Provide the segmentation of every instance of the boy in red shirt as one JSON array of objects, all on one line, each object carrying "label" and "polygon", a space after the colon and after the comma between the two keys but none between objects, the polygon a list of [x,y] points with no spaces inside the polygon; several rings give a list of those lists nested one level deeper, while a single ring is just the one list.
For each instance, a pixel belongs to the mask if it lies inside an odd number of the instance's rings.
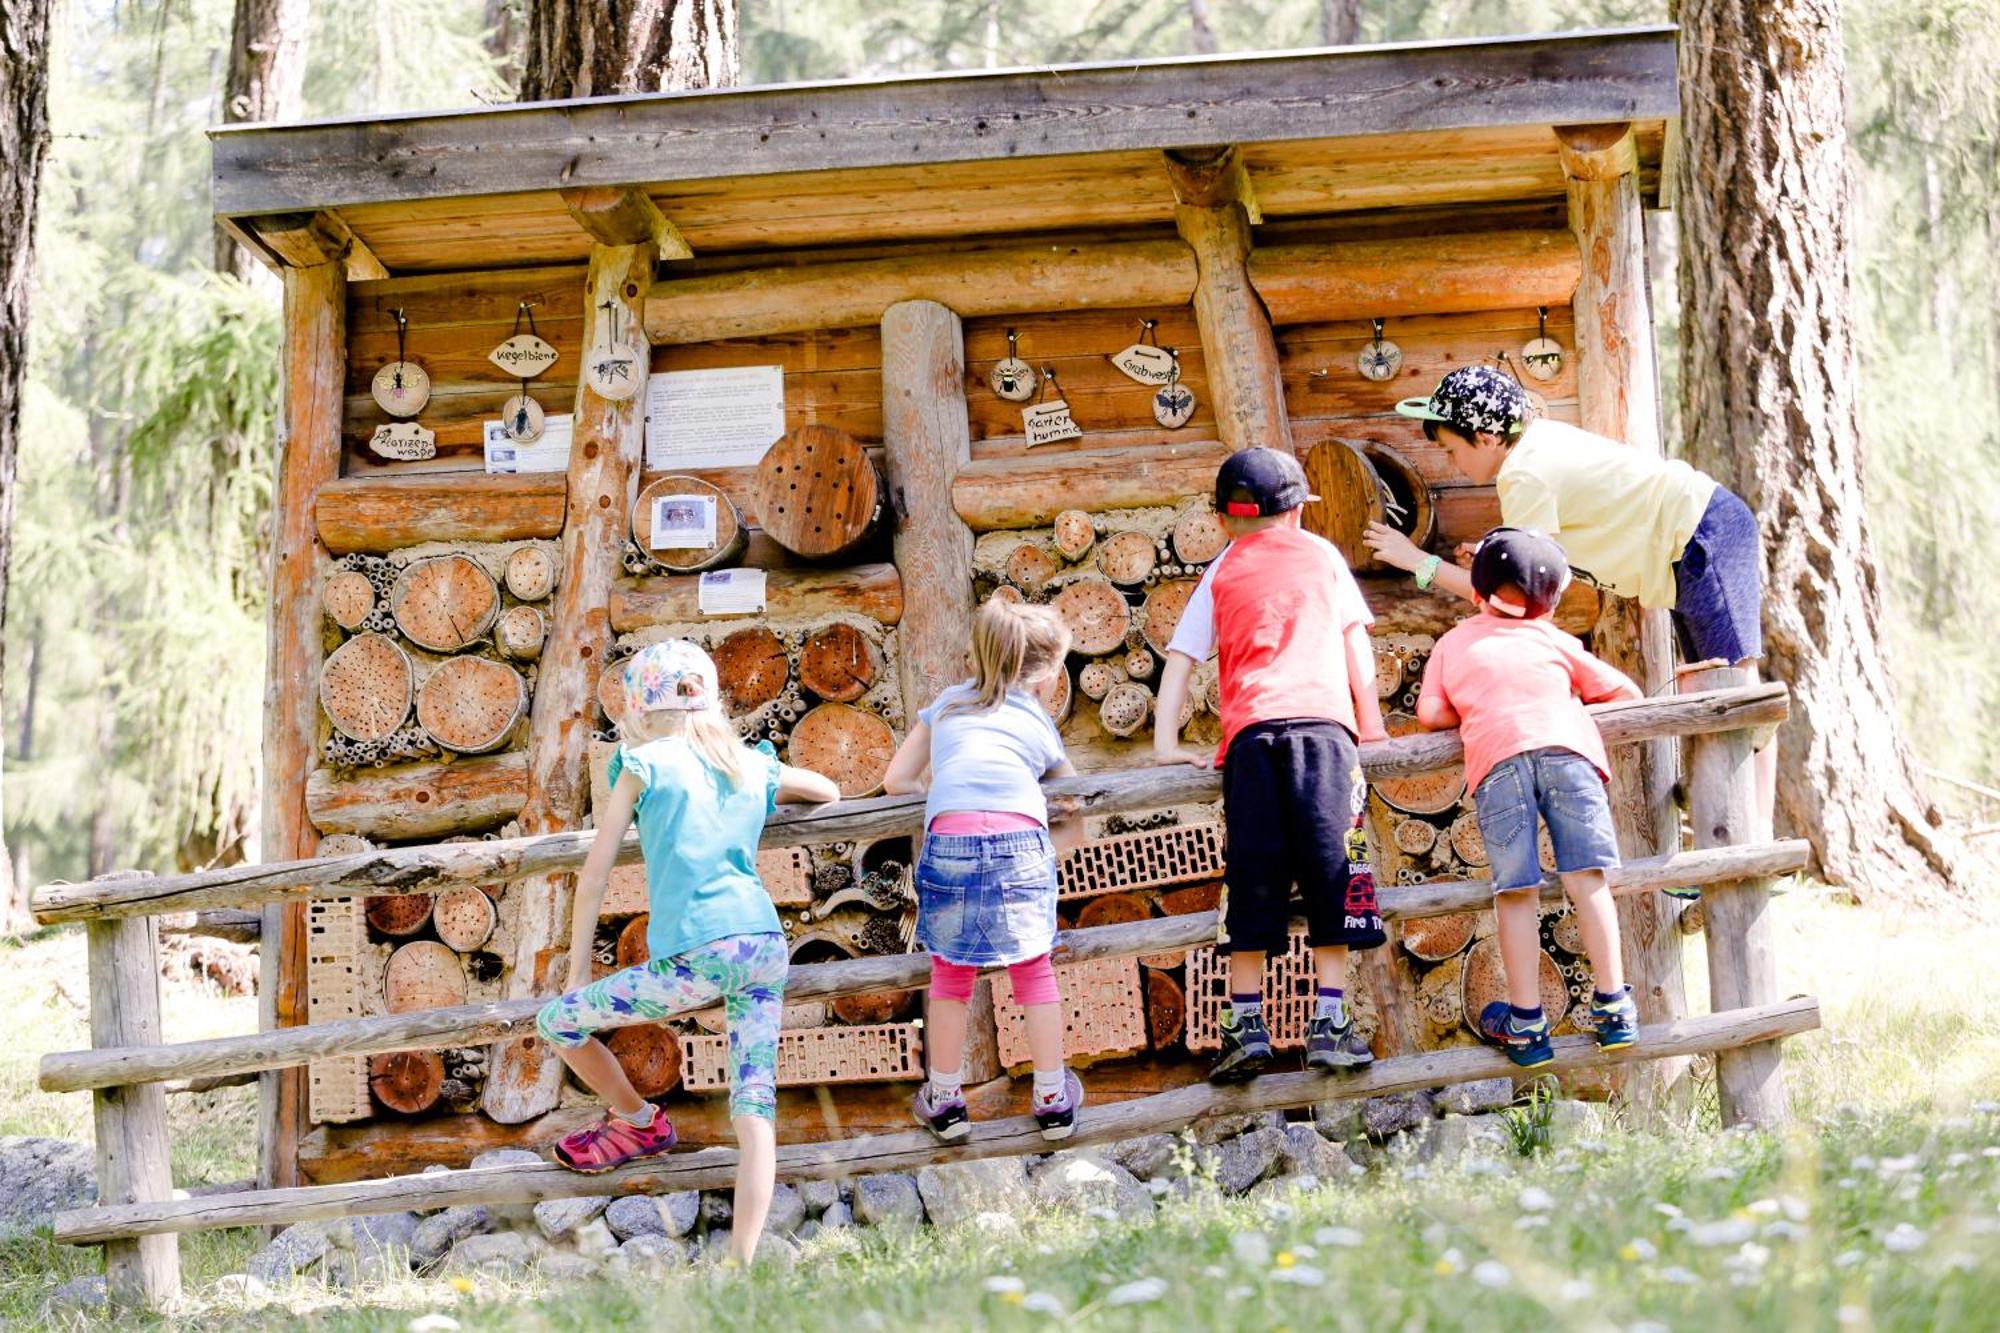
[{"label": "boy in red shirt", "polygon": [[1460,623],[1438,640],[1425,669],[1418,702],[1418,720],[1427,729],[1461,728],[1466,770],[1492,875],[1498,938],[1510,999],[1489,1004],[1479,1017],[1479,1032],[1525,1069],[1554,1059],[1538,989],[1541,868],[1537,840],[1537,814],[1547,824],[1562,885],[1573,905],[1593,974],[1592,1022],[1602,1049],[1629,1047],[1636,1038],[1637,1009],[1623,980],[1617,917],[1604,871],[1621,864],[1606,792],[1607,759],[1601,737],[1583,704],[1644,697],[1632,680],[1588,652],[1549,619],[1571,577],[1562,546],[1534,530],[1501,526],[1488,533],[1475,550],[1469,579],[1481,613]]},{"label": "boy in red shirt", "polygon": [[1373,1054],[1356,1032],[1344,995],[1348,947],[1374,947],[1384,940],[1371,891],[1350,904],[1346,839],[1365,799],[1356,741],[1386,739],[1375,687],[1369,611],[1339,550],[1300,527],[1301,507],[1311,497],[1304,471],[1290,453],[1253,447],[1232,454],[1217,472],[1216,507],[1233,542],[1209,567],[1187,605],[1169,647],[1156,708],[1155,763],[1209,766],[1211,759],[1181,747],[1178,722],[1192,671],[1214,651],[1218,654],[1222,746],[1213,762],[1223,769],[1227,891],[1219,946],[1229,957],[1230,1006],[1222,1023],[1222,1052],[1209,1077],[1225,1083],[1250,1079],[1271,1061],[1273,1048],[1260,1011],[1266,954],[1288,949],[1293,882],[1303,894],[1317,974],[1318,1002],[1308,1033],[1307,1064],[1320,1070],[1366,1066]]}]

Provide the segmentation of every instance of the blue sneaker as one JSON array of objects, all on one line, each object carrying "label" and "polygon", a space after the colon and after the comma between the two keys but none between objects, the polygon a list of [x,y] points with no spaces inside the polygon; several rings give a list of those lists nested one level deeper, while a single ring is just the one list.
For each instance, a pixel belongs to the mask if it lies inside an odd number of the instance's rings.
[{"label": "blue sneaker", "polygon": [[1500,1046],[1508,1057],[1518,1068],[1531,1069],[1551,1063],[1554,1058],[1550,1037],[1549,1025],[1545,1017],[1534,1024],[1520,1024],[1513,1018],[1510,1005],[1504,1001],[1496,1001],[1487,1005],[1480,1014],[1479,1033],[1485,1039]]},{"label": "blue sneaker", "polygon": [[1636,1041],[1638,1026],[1638,1015],[1636,1005],[1628,986],[1622,989],[1618,997],[1609,1003],[1597,1003],[1594,999],[1589,1011],[1589,1022],[1595,1029],[1599,1046],[1603,1050],[1617,1050],[1632,1046]]}]

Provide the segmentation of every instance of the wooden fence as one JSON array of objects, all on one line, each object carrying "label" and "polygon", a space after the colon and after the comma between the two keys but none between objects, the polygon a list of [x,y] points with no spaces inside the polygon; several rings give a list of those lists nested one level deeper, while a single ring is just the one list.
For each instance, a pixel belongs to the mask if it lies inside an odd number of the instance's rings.
[{"label": "wooden fence", "polygon": [[[41,922],[84,921],[89,939],[92,1049],[44,1056],[39,1081],[49,1091],[90,1090],[94,1100],[100,1204],[59,1215],[55,1238],[66,1244],[103,1244],[111,1293],[120,1305],[160,1308],[179,1294],[177,1232],[474,1203],[521,1203],[586,1194],[716,1188],[733,1179],[736,1152],[717,1147],[635,1164],[604,1176],[579,1176],[552,1165],[458,1170],[356,1182],[174,1199],[168,1168],[164,1083],[275,1070],[325,1057],[480,1044],[529,1032],[541,999],[494,1002],[172,1044],[162,1042],[156,915],[204,907],[243,907],[327,897],[431,892],[577,868],[589,848],[588,832],[459,844],[399,847],[336,857],[164,877],[122,877],[40,887],[32,900]],[[1727,670],[1707,673],[1708,691],[1592,709],[1609,743],[1690,736],[1693,850],[1630,862],[1610,878],[1618,894],[1682,885],[1704,886],[1713,1014],[1644,1028],[1637,1046],[1607,1055],[1588,1036],[1559,1039],[1554,1071],[1715,1051],[1724,1124],[1779,1124],[1787,1111],[1776,1041],[1819,1026],[1815,1001],[1778,999],[1767,903],[1770,879],[1806,864],[1803,842],[1750,843],[1752,749],[1788,712],[1782,685],[1744,685]],[[1084,1112],[1074,1146],[1181,1128],[1207,1117],[1307,1105],[1512,1073],[1496,1050],[1452,1049],[1385,1059],[1352,1077],[1287,1072],[1227,1090],[1199,1083]],[[1046,1148],[1030,1116],[977,1124],[968,1139],[945,1148],[921,1130],[779,1149],[779,1175],[790,1180],[912,1168],[925,1162],[1040,1152]],[[1086,776],[1047,784],[1053,811],[1100,815],[1218,798],[1217,776],[1185,767]],[[907,796],[780,812],[765,830],[767,848],[918,832],[923,802]],[[1199,945],[1215,938],[1213,912],[1064,931],[1058,961],[1128,957]],[[928,982],[927,958],[907,954],[794,967],[788,1001],[920,988]],[[1438,732],[1363,746],[1362,764],[1370,779],[1435,771],[1463,757],[1456,732]],[[1384,917],[1404,919],[1477,909],[1491,900],[1486,880],[1384,887]],[[628,838],[620,860],[638,860],[637,840]],[[1548,880],[1543,895],[1559,901],[1560,886]]]}]

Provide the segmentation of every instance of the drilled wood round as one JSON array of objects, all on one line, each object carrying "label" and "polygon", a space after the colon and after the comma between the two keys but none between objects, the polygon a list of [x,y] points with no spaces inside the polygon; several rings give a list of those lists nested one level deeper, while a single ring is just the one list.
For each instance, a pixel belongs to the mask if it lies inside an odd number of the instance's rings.
[{"label": "drilled wood round", "polygon": [[497,913],[493,900],[477,886],[451,890],[438,896],[432,914],[435,932],[441,941],[459,953],[468,953],[483,947],[491,937],[497,923]]},{"label": "drilled wood round", "polygon": [[1418,1010],[1431,1025],[1442,1028],[1459,1028],[1462,1020],[1462,957],[1454,955],[1422,975],[1416,986],[1415,999]]},{"label": "drilled wood round", "polygon": [[1217,910],[1221,900],[1222,886],[1219,880],[1172,890],[1162,894],[1160,900],[1163,910],[1169,915],[1185,915]]},{"label": "drilled wood round", "polygon": [[[1453,808],[1465,792],[1463,765],[1454,765],[1447,769],[1408,777],[1378,778],[1373,783],[1373,791],[1392,808],[1409,814],[1436,814]],[[1385,729],[1391,738],[1414,735],[1422,731],[1414,716],[1401,712],[1391,712],[1385,716]]]},{"label": "drilled wood round", "polygon": [[1046,587],[1049,581],[1060,569],[1059,561],[1047,549],[1035,542],[1022,542],[1008,557],[1004,569],[1008,583],[1030,597],[1038,596]]},{"label": "drilled wood round", "polygon": [[1003,583],[996,586],[987,600],[1004,604],[1017,605],[1024,604],[1027,600],[1020,590],[1010,584]]},{"label": "drilled wood round", "polygon": [[364,915],[369,926],[381,935],[392,938],[406,938],[421,932],[431,919],[434,904],[432,896],[426,893],[368,897],[364,907]]},{"label": "drilled wood round", "polygon": [[[649,563],[667,572],[684,574],[713,569],[738,557],[748,541],[739,511],[726,493],[709,483],[690,476],[672,475],[654,480],[639,492],[631,514],[631,530],[634,543]],[[667,496],[691,496],[705,498],[715,510],[715,542],[703,546],[654,549],[652,545],[654,501]]]},{"label": "drilled wood round", "polygon": [[1146,920],[1151,916],[1151,910],[1146,901],[1138,895],[1126,893],[1109,893],[1092,898],[1081,907],[1077,914],[1077,925],[1082,928]]},{"label": "drilled wood round", "polygon": [[616,1028],[606,1035],[605,1042],[636,1092],[643,1098],[657,1097],[672,1089],[680,1080],[682,1056],[678,1037],[663,1024],[645,1024]]},{"label": "drilled wood round", "polygon": [[356,630],[376,607],[377,596],[373,582],[364,574],[350,570],[339,570],[329,575],[323,587],[322,602],[329,618],[343,630]]},{"label": "drilled wood round", "polygon": [[1121,592],[1105,578],[1087,575],[1068,583],[1055,596],[1053,604],[1069,626],[1072,634],[1071,652],[1086,656],[1109,652],[1122,646],[1130,623],[1131,611]]},{"label": "drilled wood round", "polygon": [[1424,820],[1411,818],[1398,821],[1393,828],[1393,839],[1397,847],[1406,854],[1416,856],[1428,853],[1436,844],[1438,833],[1437,827]]},{"label": "drilled wood round", "polygon": [[1404,679],[1405,659],[1402,654],[1379,644],[1374,648],[1376,692],[1380,699],[1391,698],[1401,691]]},{"label": "drilled wood round", "polygon": [[1152,708],[1153,698],[1151,691],[1146,686],[1127,681],[1120,681],[1107,692],[1099,706],[1099,720],[1106,732],[1116,737],[1130,737],[1142,729]]},{"label": "drilled wood round", "polygon": [[1085,663],[1078,671],[1078,687],[1085,696],[1093,700],[1102,700],[1111,688],[1127,678],[1121,661],[1101,660]]},{"label": "drilled wood round", "polygon": [[809,423],[795,428],[770,446],[758,465],[754,484],[755,506],[763,531],[785,549],[808,558],[830,558],[852,549],[867,537],[879,514],[881,490],[876,468],[863,448],[842,430]]},{"label": "drilled wood round", "polygon": [[642,913],[629,919],[619,931],[616,943],[616,966],[621,969],[637,966],[649,961],[650,953],[647,938],[650,916]]},{"label": "drilled wood round", "polygon": [[554,587],[557,574],[556,557],[547,548],[532,545],[519,547],[510,554],[504,566],[504,578],[508,591],[520,601],[537,601],[547,597]]},{"label": "drilled wood round", "polygon": [[1180,562],[1190,565],[1205,565],[1219,556],[1230,540],[1219,516],[1206,506],[1185,512],[1175,523],[1171,537],[1173,551]]},{"label": "drilled wood round", "polygon": [[1164,660],[1176,628],[1198,584],[1198,579],[1164,581],[1147,592],[1141,617],[1141,625],[1145,642]]},{"label": "drilled wood round", "polygon": [[375,850],[375,844],[358,834],[334,833],[321,836],[314,853],[316,858],[328,858]]},{"label": "drilled wood round", "polygon": [[[1476,1031],[1479,1015],[1486,1005],[1509,998],[1497,940],[1494,936],[1478,940],[1464,957],[1462,1014],[1466,1025]],[[1570,997],[1566,980],[1555,960],[1544,951],[1538,950],[1538,989],[1546,1018],[1552,1028],[1560,1023],[1569,1011]]]},{"label": "drilled wood round", "polygon": [[834,623],[812,634],[805,642],[801,651],[799,666],[800,683],[820,699],[831,702],[851,702],[863,696],[875,683],[881,667],[880,654],[873,641],[856,627],[845,623]]},{"label": "drilled wood round", "polygon": [[1400,928],[1404,947],[1415,957],[1426,962],[1437,962],[1460,953],[1472,942],[1476,917],[1474,913],[1453,913],[1444,915],[1414,918],[1403,921]]},{"label": "drilled wood round", "polygon": [[445,1079],[444,1061],[437,1053],[428,1051],[405,1051],[371,1056],[368,1061],[369,1089],[375,1100],[386,1109],[403,1115],[415,1115],[430,1110],[439,1101]]},{"label": "drilled wood round", "polygon": [[627,658],[605,663],[598,672],[594,693],[601,710],[609,723],[617,724],[622,720],[626,699],[623,683],[623,669]]},{"label": "drilled wood round", "polygon": [[1059,512],[1053,520],[1052,541],[1056,551],[1066,559],[1073,562],[1079,560],[1088,553],[1096,537],[1094,521],[1088,513],[1072,509]]},{"label": "drilled wood round", "polygon": [[1477,818],[1476,813],[1468,811],[1457,817],[1450,827],[1448,835],[1453,851],[1462,862],[1471,867],[1482,867],[1489,864]]},{"label": "drilled wood round", "polygon": [[820,1001],[784,1005],[781,1012],[781,1030],[797,1030],[823,1027],[828,1023],[829,1005]]},{"label": "drilled wood round", "polygon": [[806,714],[794,727],[790,736],[789,763],[814,771],[834,780],[843,798],[851,799],[877,794],[896,746],[895,733],[881,717],[847,704],[823,703]]},{"label": "drilled wood round", "polygon": [[1073,705],[1074,686],[1066,666],[1053,674],[1037,692],[1038,697],[1053,721],[1060,727],[1068,718]]},{"label": "drilled wood round", "polygon": [[485,568],[468,556],[454,553],[418,560],[402,571],[392,587],[391,606],[397,626],[413,643],[435,652],[454,653],[483,638],[490,631],[501,609],[498,585]]},{"label": "drilled wood round", "polygon": [[1302,460],[1311,491],[1320,498],[1305,503],[1301,526],[1335,545],[1353,570],[1376,567],[1372,553],[1362,540],[1367,524],[1384,520],[1384,508],[1374,469],[1355,448],[1336,440],[1313,446],[1305,452]]},{"label": "drilled wood round", "polygon": [[401,946],[389,958],[384,975],[384,1000],[389,1013],[405,1013],[463,1004],[466,999],[467,982],[463,966],[457,954],[447,946],[434,940],[420,940]]},{"label": "drilled wood round", "polygon": [[775,633],[761,625],[735,631],[717,644],[711,653],[726,710],[732,716],[739,716],[771,702],[783,693],[790,679],[790,662],[784,646]]},{"label": "drilled wood round", "polygon": [[1151,678],[1157,666],[1157,659],[1149,649],[1137,648],[1128,652],[1123,660],[1123,668],[1129,678],[1138,681]]},{"label": "drilled wood round", "polygon": [[328,657],[320,672],[319,690],[321,706],[337,731],[353,740],[367,742],[384,740],[397,730],[409,714],[413,699],[414,668],[407,653],[388,635],[364,632],[351,638]]},{"label": "drilled wood round", "polygon": [[1182,984],[1167,972],[1148,967],[1144,971],[1144,997],[1147,1033],[1152,1049],[1164,1049],[1177,1043],[1184,1033],[1186,1016],[1186,1000]]},{"label": "drilled wood round", "polygon": [[459,656],[437,664],[417,694],[417,718],[422,727],[445,748],[461,754],[481,754],[503,745],[527,709],[528,691],[518,670],[494,659],[476,656]]},{"label": "drilled wood round", "polygon": [[912,989],[879,994],[841,997],[832,1001],[828,1007],[842,1023],[855,1026],[875,1025],[900,1021],[914,1013],[921,1001],[921,993]]},{"label": "drilled wood round", "polygon": [[1124,531],[1108,536],[1099,546],[1096,557],[1097,568],[1116,585],[1137,586],[1153,573],[1157,563],[1157,550],[1155,539],[1146,533],[1137,531]]},{"label": "drilled wood round", "polygon": [[524,661],[538,658],[546,640],[548,623],[545,615],[539,608],[527,605],[517,605],[505,611],[499,618],[495,627],[495,642],[500,651],[510,658]]},{"label": "drilled wood round", "polygon": [[1550,918],[1550,937],[1555,946],[1573,955],[1583,956],[1586,952],[1580,922],[1573,909],[1565,908]]}]

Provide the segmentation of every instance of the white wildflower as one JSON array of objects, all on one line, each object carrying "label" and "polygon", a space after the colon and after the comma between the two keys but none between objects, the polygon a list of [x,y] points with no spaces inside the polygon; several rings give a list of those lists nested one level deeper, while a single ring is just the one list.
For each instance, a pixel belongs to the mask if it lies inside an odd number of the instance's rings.
[{"label": "white wildflower", "polygon": [[1953,1168],[1959,1168],[1969,1165],[1973,1160],[1970,1154],[1961,1151],[1951,1153],[1945,1160],[1945,1166]]},{"label": "white wildflower", "polygon": [[1067,1318],[1068,1312],[1061,1300],[1052,1294],[1045,1292],[1034,1292],[1028,1294],[1022,1302],[1022,1309],[1046,1315],[1052,1318],[1061,1319]]},{"label": "white wildflower", "polygon": [[1465,1160],[1459,1168],[1461,1174],[1471,1177],[1493,1177],[1507,1174],[1507,1167],[1503,1162],[1490,1158],[1479,1157]]},{"label": "white wildflower", "polygon": [[459,1321],[444,1313],[428,1313],[412,1319],[407,1326],[408,1333],[452,1333],[460,1327]]},{"label": "white wildflower", "polygon": [[1170,1287],[1166,1280],[1158,1277],[1148,1277],[1122,1284],[1105,1295],[1104,1303],[1109,1306],[1123,1306],[1149,1303],[1160,1300]]},{"label": "white wildflower", "polygon": [[1973,1113],[1987,1115],[2000,1115],[2000,1101],[1986,1100],[1972,1102],[1970,1109]]},{"label": "white wildflower", "polygon": [[1861,1251],[1850,1249],[1839,1254],[1831,1262],[1836,1269],[1845,1269],[1853,1267],[1863,1262],[1865,1256]]},{"label": "white wildflower", "polygon": [[1548,1227],[1550,1220],[1546,1214],[1524,1214],[1516,1219],[1514,1225],[1516,1230],[1525,1231]]},{"label": "white wildflower", "polygon": [[1853,1305],[1841,1305],[1836,1312],[1836,1321],[1843,1326],[1865,1324],[1868,1314],[1864,1308]]},{"label": "white wildflower", "polygon": [[1658,1275],[1662,1281],[1675,1285],[1695,1285],[1700,1282],[1698,1276],[1686,1268],[1678,1266],[1670,1266],[1661,1270]]},{"label": "white wildflower", "polygon": [[1025,1284],[1022,1279],[1009,1275],[994,1275],[984,1279],[981,1284],[983,1290],[988,1293],[998,1295],[1025,1293]]},{"label": "white wildflower", "polygon": [[1286,1223],[1296,1219],[1296,1209],[1289,1203],[1281,1199],[1270,1199],[1266,1201],[1264,1211],[1273,1222]]},{"label": "white wildflower", "polygon": [[1883,1247],[1893,1253],[1909,1253],[1921,1248],[1927,1240],[1926,1234],[1909,1223],[1903,1222],[1896,1225],[1882,1240]]},{"label": "white wildflower", "polygon": [[1558,1288],[1558,1297],[1565,1303],[1579,1303],[1592,1299],[1596,1294],[1594,1285],[1588,1279],[1572,1278],[1563,1281]]},{"label": "white wildflower", "polygon": [[1401,1177],[1406,1180],[1419,1181],[1428,1179],[1430,1174],[1429,1169],[1420,1164],[1405,1167],[1401,1172]]},{"label": "white wildflower", "polygon": [[1442,1247],[1449,1238],[1448,1228],[1441,1222],[1434,1221],[1425,1228],[1421,1234],[1422,1241],[1428,1247]]},{"label": "white wildflower", "polygon": [[1537,1186],[1530,1185],[1522,1189],[1517,1196],[1516,1204],[1521,1210],[1529,1212],[1545,1212],[1553,1208],[1555,1200],[1547,1191]]},{"label": "white wildflower", "polygon": [[1851,1191],[1857,1187],[1859,1183],[1855,1177],[1849,1176],[1844,1176],[1837,1179],[1834,1185],[1843,1192]]},{"label": "white wildflower", "polygon": [[1725,1264],[1749,1270],[1761,1270],[1768,1262],[1772,1253],[1769,1248],[1754,1242],[1745,1242]]},{"label": "white wildflower", "polygon": [[1626,1333],[1671,1333],[1669,1326],[1661,1322],[1643,1320],[1634,1323],[1627,1328]]},{"label": "white wildflower", "polygon": [[1773,1198],[1762,1198],[1747,1205],[1746,1210],[1752,1217],[1762,1219],[1776,1218],[1782,1208],[1779,1201]]},{"label": "white wildflower", "polygon": [[1852,1159],[1850,1165],[1853,1170],[1864,1172],[1875,1170],[1876,1162],[1872,1155],[1864,1154],[1859,1154]]},{"label": "white wildflower", "polygon": [[1946,1257],[1943,1264],[1948,1270],[1962,1272],[1972,1272],[1977,1270],[1980,1262],[1972,1255],[1963,1251],[1955,1251]]},{"label": "white wildflower", "polygon": [[1433,1266],[1434,1273],[1439,1276],[1451,1276],[1463,1270],[1463,1257],[1460,1251],[1455,1247],[1446,1250],[1438,1259]]},{"label": "white wildflower", "polygon": [[1651,1262],[1658,1258],[1658,1251],[1651,1241],[1644,1238],[1632,1238],[1620,1251],[1620,1257],[1628,1262]]},{"label": "white wildflower", "polygon": [[1715,1166],[1705,1169],[1701,1174],[1701,1179],[1711,1181],[1727,1181],[1736,1179],[1739,1173],[1735,1168],[1723,1166]]},{"label": "white wildflower", "polygon": [[1750,1239],[1755,1233],[1755,1226],[1747,1219],[1729,1218],[1711,1222],[1695,1223],[1688,1228],[1687,1237],[1692,1244],[1705,1247],[1737,1246]]},{"label": "white wildflower", "polygon": [[1314,1245],[1302,1243],[1291,1246],[1291,1252],[1296,1259],[1308,1259],[1316,1257],[1318,1251]]},{"label": "white wildflower", "polygon": [[1353,1248],[1361,1245],[1364,1238],[1360,1232],[1351,1228],[1339,1226],[1329,1226],[1318,1229],[1314,1234],[1314,1241],[1322,1245],[1346,1248]]},{"label": "white wildflower", "polygon": [[1763,1238],[1783,1241],[1796,1239],[1805,1233],[1805,1228],[1791,1221],[1784,1219],[1778,1219],[1766,1225],[1762,1232]]},{"label": "white wildflower", "polygon": [[1270,1272],[1270,1280],[1274,1282],[1307,1287],[1318,1287],[1324,1284],[1325,1276],[1321,1270],[1307,1265],[1296,1265],[1291,1267],[1276,1268]]},{"label": "white wildflower", "polygon": [[1270,1264],[1271,1252],[1269,1242],[1261,1233],[1249,1232],[1239,1232],[1232,1236],[1230,1244],[1233,1258],[1241,1265],[1261,1268]]},{"label": "white wildflower", "polygon": [[1119,1215],[1115,1210],[1107,1206],[1093,1206],[1087,1210],[1087,1215],[1094,1219],[1109,1222],[1115,1222],[1119,1220]]},{"label": "white wildflower", "polygon": [[1780,1197],[1780,1203],[1786,1218],[1795,1223],[1804,1223],[1810,1215],[1810,1206],[1806,1201],[1790,1194]]},{"label": "white wildflower", "polygon": [[1920,1166],[1921,1158],[1917,1153],[1883,1159],[1878,1166],[1879,1173],[1885,1176],[1906,1173]]},{"label": "white wildflower", "polygon": [[1653,1211],[1667,1218],[1678,1218],[1683,1216],[1683,1210],[1670,1202],[1657,1201],[1652,1204]]},{"label": "white wildflower", "polygon": [[1492,1260],[1485,1260],[1474,1266],[1471,1273],[1472,1279],[1481,1286],[1495,1290],[1504,1289],[1512,1284],[1512,1274],[1505,1264]]}]

